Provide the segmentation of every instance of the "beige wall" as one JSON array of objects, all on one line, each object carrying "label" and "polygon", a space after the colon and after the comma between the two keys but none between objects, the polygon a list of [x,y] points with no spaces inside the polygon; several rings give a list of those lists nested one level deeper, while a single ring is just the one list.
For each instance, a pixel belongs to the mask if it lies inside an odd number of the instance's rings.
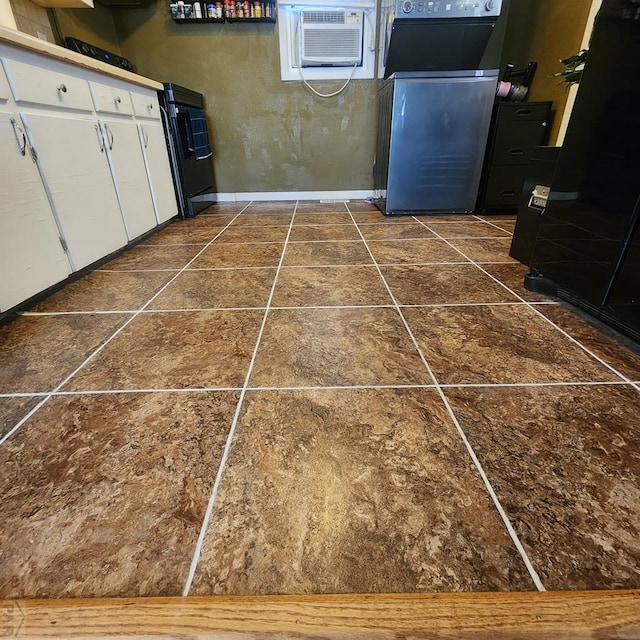
[{"label": "beige wall", "polygon": [[[341,95],[326,100],[310,95],[299,82],[285,83],[280,80],[278,35],[276,24],[176,24],[168,17],[168,4],[153,1],[149,7],[113,9],[122,54],[132,60],[140,74],[162,81],[171,81],[204,93],[213,138],[214,162],[218,191],[227,193],[276,191],[371,190],[375,143],[376,109],[376,81],[354,80]],[[343,83],[323,82],[318,85],[324,93],[337,89]]]},{"label": "beige wall", "polygon": [[550,77],[564,68],[559,61],[579,51],[581,46],[592,3],[592,0],[538,0],[539,4],[529,59],[538,61],[539,67],[528,100],[553,100],[555,113],[549,144],[556,144],[563,115],[569,94],[566,83],[562,79]]},{"label": "beige wall", "polygon": [[116,31],[111,10],[96,1],[93,9],[55,9],[55,16],[61,36],[64,37],[71,36],[90,43],[111,52],[120,53]]}]

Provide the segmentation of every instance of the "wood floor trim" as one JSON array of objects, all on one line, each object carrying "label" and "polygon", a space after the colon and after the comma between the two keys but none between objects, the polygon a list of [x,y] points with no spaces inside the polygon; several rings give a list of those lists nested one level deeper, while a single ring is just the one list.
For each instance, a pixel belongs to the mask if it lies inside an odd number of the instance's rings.
[{"label": "wood floor trim", "polygon": [[0,600],[0,638],[69,638],[133,639],[264,640],[314,639],[351,640],[440,640],[640,640],[640,590],[627,591],[511,593],[282,596],[35,600]]}]

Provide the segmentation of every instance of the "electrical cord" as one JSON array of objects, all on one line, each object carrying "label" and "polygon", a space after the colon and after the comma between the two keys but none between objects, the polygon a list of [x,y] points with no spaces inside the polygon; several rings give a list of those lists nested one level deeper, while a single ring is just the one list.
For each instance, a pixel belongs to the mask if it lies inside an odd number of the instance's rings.
[{"label": "electrical cord", "polygon": [[338,95],[344,91],[349,84],[353,77],[358,66],[357,62],[353,67],[353,68],[348,78],[341,88],[334,92],[328,94],[324,94],[319,92],[304,78],[301,67],[298,67],[298,71],[301,79],[304,85],[312,91],[316,96],[323,98],[327,98],[334,97]]}]

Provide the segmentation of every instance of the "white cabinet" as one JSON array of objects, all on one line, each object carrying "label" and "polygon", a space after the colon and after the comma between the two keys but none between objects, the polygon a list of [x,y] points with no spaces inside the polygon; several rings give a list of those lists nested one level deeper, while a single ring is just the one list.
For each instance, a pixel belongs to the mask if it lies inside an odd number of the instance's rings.
[{"label": "white cabinet", "polygon": [[134,114],[131,98],[129,91],[121,87],[106,83],[91,82],[89,83],[95,109],[98,113],[105,113],[130,116]]},{"label": "white cabinet", "polygon": [[173,180],[167,154],[164,131],[161,123],[151,121],[138,124],[142,146],[153,197],[158,223],[162,223],[177,215],[178,210]]},{"label": "white cabinet", "polygon": [[130,241],[157,226],[155,211],[136,123],[128,120],[105,119],[100,121],[104,134],[105,144],[125,223],[128,237]]},{"label": "white cabinet", "polygon": [[11,96],[11,91],[5,75],[3,71],[1,64],[0,66],[0,103],[8,101]]},{"label": "white cabinet", "polygon": [[73,267],[77,270],[90,264],[126,245],[127,237],[124,224],[109,168],[104,142],[97,121],[91,118],[71,117],[55,113],[21,113],[22,118],[37,152],[39,164],[66,241]]},{"label": "white cabinet", "polygon": [[[3,195],[0,199],[0,301],[0,311],[5,311],[54,284],[65,279],[71,272],[70,264],[60,242],[60,235],[36,166],[31,155],[27,140],[23,133],[18,114],[0,106],[0,191]],[[0,80],[0,97],[2,93],[2,84]]]}]

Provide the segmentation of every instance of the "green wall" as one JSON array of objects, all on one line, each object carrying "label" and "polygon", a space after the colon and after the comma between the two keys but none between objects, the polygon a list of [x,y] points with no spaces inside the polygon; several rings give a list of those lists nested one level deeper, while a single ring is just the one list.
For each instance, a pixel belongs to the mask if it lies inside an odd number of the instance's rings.
[{"label": "green wall", "polygon": [[90,43],[109,51],[119,53],[118,40],[111,10],[96,1],[93,9],[55,9],[54,18],[61,36],[64,37],[71,36]]},{"label": "green wall", "polygon": [[[168,4],[153,2],[145,7],[113,9],[113,14],[122,54],[131,59],[140,74],[162,81],[171,81],[204,93],[213,141],[215,175],[219,192],[370,190],[372,186],[372,167],[374,159],[376,116],[376,80],[354,80],[340,96],[327,99],[316,98],[298,82],[282,82],[280,78],[278,33],[276,24],[176,24],[168,17]],[[343,82],[322,82],[317,85],[325,93],[336,90]]]}]

